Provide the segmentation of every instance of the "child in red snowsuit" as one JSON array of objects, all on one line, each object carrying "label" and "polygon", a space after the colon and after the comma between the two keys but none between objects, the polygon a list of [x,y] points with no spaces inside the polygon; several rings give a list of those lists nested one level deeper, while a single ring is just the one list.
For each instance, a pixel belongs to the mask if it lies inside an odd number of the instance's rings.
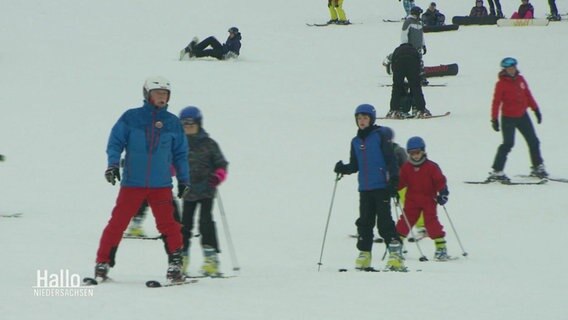
[{"label": "child in red snowsuit", "polygon": [[428,234],[434,241],[436,246],[435,260],[448,260],[445,238],[445,233],[441,224],[438,219],[436,210],[437,204],[444,205],[448,200],[449,192],[446,183],[446,179],[438,165],[434,162],[428,159],[425,150],[425,144],[423,139],[419,137],[411,137],[407,143],[407,151],[409,155],[408,161],[401,166],[398,189],[407,188],[406,197],[403,214],[400,218],[396,225],[396,230],[401,236],[406,237],[409,232],[409,227],[413,227],[422,212],[424,217],[425,227]]}]

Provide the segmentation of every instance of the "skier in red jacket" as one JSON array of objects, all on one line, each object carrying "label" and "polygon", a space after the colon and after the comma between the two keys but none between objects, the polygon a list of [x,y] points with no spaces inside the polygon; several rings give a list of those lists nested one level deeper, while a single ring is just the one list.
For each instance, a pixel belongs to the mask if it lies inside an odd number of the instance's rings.
[{"label": "skier in red jacket", "polygon": [[409,228],[415,225],[422,212],[426,230],[430,238],[434,240],[436,248],[434,260],[444,261],[449,259],[446,248],[445,233],[441,224],[438,219],[436,210],[437,204],[443,205],[447,204],[449,192],[446,183],[446,179],[438,165],[434,162],[428,159],[425,150],[425,141],[420,137],[411,137],[407,143],[407,151],[409,155],[408,161],[404,163],[400,169],[400,174],[398,188],[400,190],[407,187],[403,216],[401,216],[396,225],[396,230],[402,237],[406,237],[409,232]]},{"label": "skier in red jacket", "polygon": [[[537,137],[531,120],[527,112],[527,108],[531,108],[535,115],[538,124],[542,123],[542,116],[538,106],[532,95],[527,83],[517,68],[517,60],[508,56],[501,61],[502,70],[499,74],[499,79],[495,87],[492,105],[491,116],[492,127],[497,133],[501,129],[503,137],[503,142],[498,148],[493,165],[493,171],[487,180],[493,181],[506,182],[510,179],[505,175],[503,171],[508,154],[514,146],[515,134],[515,129],[518,129],[525,139],[528,145],[532,165],[531,170],[531,175],[541,178],[545,178],[549,175],[545,170],[540,150],[540,143]],[[498,117],[501,110],[501,127]]]}]

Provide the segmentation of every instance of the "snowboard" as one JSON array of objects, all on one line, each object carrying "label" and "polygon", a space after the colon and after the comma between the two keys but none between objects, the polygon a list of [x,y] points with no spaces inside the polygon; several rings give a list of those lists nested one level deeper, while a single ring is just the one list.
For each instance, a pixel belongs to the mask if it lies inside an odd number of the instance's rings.
[{"label": "snowboard", "polygon": [[516,27],[537,26],[547,26],[551,22],[547,19],[499,19],[496,24],[500,27]]},{"label": "snowboard", "polygon": [[497,17],[493,16],[480,17],[458,16],[454,16],[452,19],[452,23],[456,25],[494,25],[497,23],[498,19]]},{"label": "snowboard", "polygon": [[450,76],[454,76],[458,74],[459,69],[458,64],[454,63],[450,64],[446,64],[437,66],[425,66],[424,69],[424,74],[426,78],[435,77]]},{"label": "snowboard", "polygon": [[459,29],[459,25],[455,24],[449,24],[451,25],[432,26],[424,26],[423,28],[423,32],[426,33],[440,32],[449,31],[454,31]]}]

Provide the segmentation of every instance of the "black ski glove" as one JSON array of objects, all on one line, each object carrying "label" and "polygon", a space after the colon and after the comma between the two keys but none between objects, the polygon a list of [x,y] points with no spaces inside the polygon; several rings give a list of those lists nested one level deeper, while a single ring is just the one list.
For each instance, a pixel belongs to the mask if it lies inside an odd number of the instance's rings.
[{"label": "black ski glove", "polygon": [[400,196],[399,198],[398,189],[398,185],[399,181],[398,178],[392,178],[389,180],[388,189],[389,195],[390,197],[395,199],[398,203]]},{"label": "black ski glove", "polygon": [[425,45],[422,47],[423,53],[421,54],[426,55],[427,51],[427,49]]},{"label": "black ski glove", "polygon": [[440,205],[444,205],[448,202],[449,198],[449,192],[447,188],[445,188],[439,192],[437,198],[436,197],[436,202]]},{"label": "black ski glove", "polygon": [[334,171],[335,173],[342,174],[346,174],[346,166],[342,161],[338,161],[335,166]]},{"label": "black ski glove", "polygon": [[499,132],[500,131],[499,126],[499,121],[496,119],[492,120],[491,121],[493,130],[497,132]]},{"label": "black ski glove", "polygon": [[540,124],[541,124],[542,120],[542,115],[539,109],[535,109],[537,110],[534,110],[534,113],[537,119],[537,123]]},{"label": "black ski glove", "polygon": [[105,172],[105,177],[107,181],[113,185],[115,185],[117,179],[119,182],[121,179],[120,172],[119,168],[115,166],[111,166],[110,168],[109,166]]},{"label": "black ski glove", "polygon": [[177,197],[180,199],[182,199],[189,193],[190,189],[189,185],[188,185],[184,183],[178,183],[178,190]]}]

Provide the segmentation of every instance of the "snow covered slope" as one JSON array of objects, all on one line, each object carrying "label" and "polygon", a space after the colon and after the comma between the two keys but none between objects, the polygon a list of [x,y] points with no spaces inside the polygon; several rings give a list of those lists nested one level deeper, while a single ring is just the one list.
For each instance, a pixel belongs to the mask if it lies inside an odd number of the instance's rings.
[{"label": "snow covered slope", "polygon": [[[305,23],[329,20],[325,1],[213,1],[44,1],[32,0],[4,2],[0,22],[0,105],[1,111],[0,152],[8,157],[0,166],[0,212],[25,212],[21,219],[0,219],[1,276],[0,311],[1,319],[142,319],[190,317],[196,319],[461,319],[565,319],[568,315],[564,305],[568,281],[562,270],[568,263],[565,253],[568,184],[550,183],[540,186],[465,186],[464,180],[485,179],[501,137],[489,127],[491,97],[501,58],[515,55],[542,110],[544,122],[536,127],[548,171],[553,175],[568,178],[564,128],[568,114],[564,99],[568,26],[565,21],[534,28],[462,27],[456,32],[427,34],[426,66],[457,62],[461,68],[457,77],[432,79],[432,83],[448,83],[446,88],[425,88],[427,107],[435,113],[451,111],[451,117],[421,121],[383,121],[397,132],[395,140],[403,145],[410,136],[419,135],[426,139],[428,155],[442,167],[449,181],[450,201],[446,206],[470,257],[449,263],[420,262],[415,245],[408,245],[407,266],[415,273],[338,273],[337,268],[352,267],[357,253],[354,242],[346,236],[354,232],[358,206],[355,175],[339,181],[320,273],[317,267],[334,180],[333,166],[339,159],[348,160],[349,143],[356,130],[352,112],[360,103],[372,103],[381,115],[387,113],[391,90],[378,85],[391,82],[380,63],[400,42],[399,24],[381,21],[403,17],[402,2],[345,1],[344,7],[354,26],[305,27]],[[167,261],[160,241],[122,241],[112,275],[116,283],[95,287],[93,297],[36,297],[37,272],[57,273],[62,269],[81,276],[91,276],[100,235],[108,219],[118,190],[104,180],[106,142],[111,126],[127,108],[141,105],[143,80],[152,74],[170,78],[173,88],[170,110],[175,113],[190,104],[202,108],[205,127],[221,146],[230,163],[228,180],[220,189],[241,269],[240,277],[229,279],[205,279],[194,285],[163,289],[145,289],[144,281],[164,278]],[[178,61],[178,53],[194,36],[226,38],[230,26],[238,26],[243,34],[243,47],[239,61],[222,62],[211,60]],[[525,141],[519,136],[505,169],[509,175],[526,174],[530,167]],[[437,7],[448,17],[467,14],[474,3],[440,0]],[[216,213],[222,247],[222,269],[230,275],[232,267],[218,210]],[[446,229],[450,254],[460,256],[461,250],[443,211],[439,212]],[[197,272],[202,260],[198,244],[192,250],[191,270]],[[549,10],[545,0],[532,1],[538,18]],[[375,245],[373,266],[382,267],[383,245]],[[432,241],[424,240],[421,247],[429,257],[434,251]],[[519,4],[503,3],[505,14],[510,15]],[[558,0],[559,11],[568,12],[568,0]],[[149,233],[156,232],[151,218],[145,224]],[[416,0],[425,9],[430,2]]]}]

